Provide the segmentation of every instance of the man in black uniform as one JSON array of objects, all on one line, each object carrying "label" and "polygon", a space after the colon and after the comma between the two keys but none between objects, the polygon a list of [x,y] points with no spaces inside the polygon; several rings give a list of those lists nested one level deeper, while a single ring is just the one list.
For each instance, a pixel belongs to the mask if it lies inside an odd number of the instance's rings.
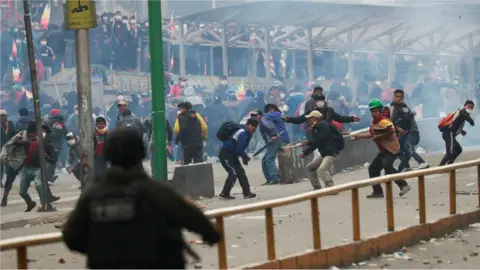
[{"label": "man in black uniform", "polygon": [[112,165],[103,176],[98,177],[93,183],[87,185],[63,229],[63,239],[69,249],[87,255],[87,268],[96,269],[180,269],[185,268],[186,261],[184,257],[184,251],[194,254],[185,242],[182,235],[182,230],[187,229],[201,235],[205,242],[212,245],[220,241],[220,236],[206,216],[196,207],[187,201],[168,185],[150,178],[143,169],[142,162],[145,157],[145,151],[141,135],[134,130],[127,128],[119,128],[109,135],[105,148],[105,157]]}]

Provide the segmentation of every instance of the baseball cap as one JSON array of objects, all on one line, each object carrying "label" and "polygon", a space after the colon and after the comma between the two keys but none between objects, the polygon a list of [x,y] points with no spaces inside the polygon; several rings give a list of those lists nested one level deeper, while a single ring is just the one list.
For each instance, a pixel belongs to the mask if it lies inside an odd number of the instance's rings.
[{"label": "baseball cap", "polygon": [[313,117],[318,118],[322,118],[322,114],[318,111],[314,110],[315,111],[309,112],[311,113],[306,116],[305,117],[305,118],[309,118]]},{"label": "baseball cap", "polygon": [[7,116],[8,114],[6,110],[2,109],[0,109],[0,115],[4,115]]}]

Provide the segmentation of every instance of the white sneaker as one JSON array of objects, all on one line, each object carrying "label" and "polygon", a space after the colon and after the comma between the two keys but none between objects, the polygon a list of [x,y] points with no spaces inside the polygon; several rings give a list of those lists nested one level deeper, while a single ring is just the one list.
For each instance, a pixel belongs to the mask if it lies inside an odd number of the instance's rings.
[{"label": "white sneaker", "polygon": [[426,163],[423,163],[419,164],[418,169],[426,169],[430,167],[430,164],[425,162]]},{"label": "white sneaker", "polygon": [[50,186],[54,186],[55,184],[53,182],[49,181],[48,184]]}]

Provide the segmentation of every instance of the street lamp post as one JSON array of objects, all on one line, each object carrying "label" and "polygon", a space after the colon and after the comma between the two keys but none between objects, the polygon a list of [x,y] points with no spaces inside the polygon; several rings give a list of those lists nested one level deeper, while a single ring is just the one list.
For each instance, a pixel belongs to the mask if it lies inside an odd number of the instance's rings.
[{"label": "street lamp post", "polygon": [[151,83],[152,109],[153,139],[154,144],[152,156],[153,157],[152,168],[152,172],[156,179],[167,182],[168,178],[167,170],[166,147],[165,112],[164,75],[162,25],[161,1],[157,0],[148,0],[148,11],[150,47]]}]

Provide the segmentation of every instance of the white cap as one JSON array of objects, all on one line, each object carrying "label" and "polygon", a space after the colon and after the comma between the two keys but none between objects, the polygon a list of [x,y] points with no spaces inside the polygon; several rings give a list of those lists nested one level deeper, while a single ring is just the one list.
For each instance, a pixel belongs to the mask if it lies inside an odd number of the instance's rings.
[{"label": "white cap", "polygon": [[75,137],[73,133],[72,132],[68,132],[66,135],[67,138]]},{"label": "white cap", "polygon": [[322,118],[322,114],[319,111],[315,110],[313,111],[309,114],[306,116],[304,117],[307,118],[313,118],[311,117],[318,118]]},{"label": "white cap", "polygon": [[6,110],[2,109],[0,109],[0,115],[3,115],[8,116],[8,114]]}]

